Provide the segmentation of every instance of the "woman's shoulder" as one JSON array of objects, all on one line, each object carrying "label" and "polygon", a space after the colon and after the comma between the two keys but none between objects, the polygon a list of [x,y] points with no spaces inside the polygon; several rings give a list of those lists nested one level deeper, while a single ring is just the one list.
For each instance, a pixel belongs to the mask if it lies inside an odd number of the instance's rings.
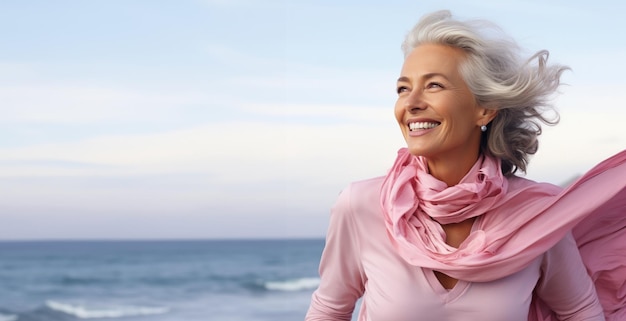
[{"label": "woman's shoulder", "polygon": [[373,202],[379,205],[380,196],[380,192],[384,177],[380,176],[362,180],[354,181],[349,184],[341,191],[338,202],[344,202],[352,208],[357,207],[361,207],[365,202],[367,206]]},{"label": "woman's shoulder", "polygon": [[380,195],[380,191],[385,177],[383,176],[374,177],[370,178],[351,182],[348,186],[352,191],[353,193],[362,194],[360,193],[370,194],[375,193],[376,195]]},{"label": "woman's shoulder", "polygon": [[350,216],[355,222],[365,223],[369,221],[368,217],[373,218],[382,219],[380,204],[380,191],[384,177],[380,176],[362,180],[354,181],[347,185],[341,192],[334,206],[332,211],[335,215]]}]

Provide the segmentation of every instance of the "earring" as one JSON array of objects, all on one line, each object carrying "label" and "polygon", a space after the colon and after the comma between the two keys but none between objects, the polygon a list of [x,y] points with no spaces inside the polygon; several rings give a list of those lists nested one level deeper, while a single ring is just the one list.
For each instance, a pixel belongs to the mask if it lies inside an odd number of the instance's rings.
[{"label": "earring", "polygon": [[482,132],[486,132],[487,130],[487,126],[486,125],[482,125],[480,128],[480,129]]}]

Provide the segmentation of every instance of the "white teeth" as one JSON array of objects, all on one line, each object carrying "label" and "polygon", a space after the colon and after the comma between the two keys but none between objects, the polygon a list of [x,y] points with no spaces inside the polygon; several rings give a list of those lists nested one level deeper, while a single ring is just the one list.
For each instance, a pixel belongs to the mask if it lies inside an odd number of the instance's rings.
[{"label": "white teeth", "polygon": [[425,129],[430,129],[435,127],[439,125],[439,123],[433,122],[412,122],[414,123],[409,123],[409,127],[411,131]]}]

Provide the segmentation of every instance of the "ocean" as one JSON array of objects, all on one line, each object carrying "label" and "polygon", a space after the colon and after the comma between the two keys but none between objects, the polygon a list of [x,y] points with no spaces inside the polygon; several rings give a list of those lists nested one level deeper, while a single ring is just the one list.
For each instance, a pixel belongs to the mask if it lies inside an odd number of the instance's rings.
[{"label": "ocean", "polygon": [[0,321],[64,321],[68,320],[163,321],[286,321],[303,320],[310,301],[310,296],[319,283],[317,268],[325,241],[321,240],[210,240],[188,241],[56,241],[0,242]]}]

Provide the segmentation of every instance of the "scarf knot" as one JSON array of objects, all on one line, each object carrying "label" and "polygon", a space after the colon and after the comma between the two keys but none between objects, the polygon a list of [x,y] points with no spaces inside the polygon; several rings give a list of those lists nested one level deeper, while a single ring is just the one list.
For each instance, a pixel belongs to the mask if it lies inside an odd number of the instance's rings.
[{"label": "scarf knot", "polygon": [[444,262],[484,251],[487,245],[486,238],[483,231],[473,231],[459,249],[452,247],[445,243],[445,234],[439,224],[457,223],[483,214],[495,205],[507,191],[507,180],[503,177],[498,159],[482,155],[461,181],[456,186],[450,186],[429,174],[426,158],[411,155],[406,148],[401,148],[392,168],[382,184],[381,203],[388,232],[394,245],[400,254],[408,261],[417,264],[416,257],[426,256]]},{"label": "scarf knot", "polygon": [[497,203],[507,191],[507,182],[501,171],[500,162],[493,157],[481,156],[475,164],[457,185],[448,187],[447,184],[429,174],[426,158],[411,155],[405,147],[399,150],[397,159],[383,183],[381,201],[383,211],[388,214],[390,221],[397,223],[401,217],[406,216],[418,215],[424,213],[441,224],[457,223],[483,214]]},{"label": "scarf knot", "polygon": [[427,170],[426,160],[420,157],[419,166],[416,177],[417,195],[419,201],[418,208],[441,224],[458,223],[470,218],[478,216],[483,214],[502,198],[506,192],[507,182],[504,178],[501,171],[500,162],[491,157],[481,156],[461,181],[456,185],[448,187],[447,184],[430,175]]}]

